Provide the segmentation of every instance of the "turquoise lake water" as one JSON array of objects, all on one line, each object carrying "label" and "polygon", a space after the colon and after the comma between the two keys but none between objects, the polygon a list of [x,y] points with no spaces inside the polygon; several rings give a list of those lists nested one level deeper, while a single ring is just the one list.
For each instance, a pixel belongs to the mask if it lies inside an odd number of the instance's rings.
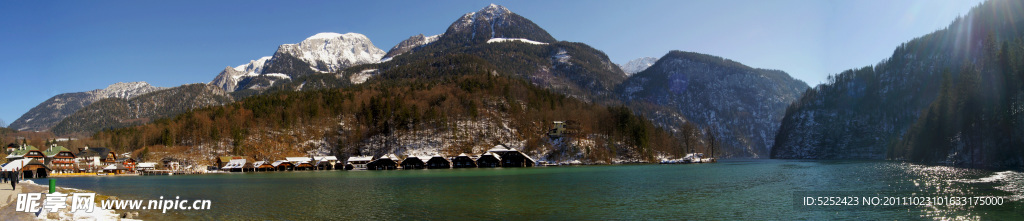
[{"label": "turquoise lake water", "polygon": [[[340,219],[456,219],[567,220],[650,219],[669,220],[694,219],[736,220],[849,219],[865,220],[898,219],[993,219],[1024,220],[1024,207],[1019,200],[1024,194],[1024,173],[992,171],[881,161],[727,160],[713,164],[669,165],[632,165],[436,170],[280,172],[169,176],[97,177],[56,178],[59,186],[91,190],[123,199],[145,199],[172,198],[212,200],[212,210],[155,212],[142,210],[143,219],[169,220],[176,219],[271,219],[275,220]],[[799,205],[802,198],[829,194],[847,196],[999,196],[1007,199],[1002,206],[942,206],[820,207]]]}]

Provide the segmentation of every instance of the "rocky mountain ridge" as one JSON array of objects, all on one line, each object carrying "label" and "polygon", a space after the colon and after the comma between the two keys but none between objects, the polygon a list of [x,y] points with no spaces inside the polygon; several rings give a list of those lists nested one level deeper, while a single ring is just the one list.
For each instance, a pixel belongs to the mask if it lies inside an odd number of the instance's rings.
[{"label": "rocky mountain ridge", "polygon": [[115,98],[128,99],[151,92],[162,90],[167,88],[156,87],[152,86],[145,82],[119,82],[102,89],[91,90],[93,91],[60,94],[50,98],[31,109],[16,120],[10,124],[9,128],[17,130],[28,131],[45,131],[49,130],[59,122],[80,109],[96,101],[108,98]]}]

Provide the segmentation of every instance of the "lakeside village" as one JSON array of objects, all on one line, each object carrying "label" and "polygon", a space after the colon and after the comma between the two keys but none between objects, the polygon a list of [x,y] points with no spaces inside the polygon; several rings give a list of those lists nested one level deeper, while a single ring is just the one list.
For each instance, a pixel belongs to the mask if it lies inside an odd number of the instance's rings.
[{"label": "lakeside village", "polygon": [[[437,154],[430,156],[408,156],[401,158],[393,154],[389,154],[378,157],[370,156],[355,156],[342,160],[335,156],[297,156],[271,162],[256,160],[250,156],[219,156],[212,160],[215,165],[183,165],[175,159],[166,158],[159,162],[140,162],[128,153],[118,154],[109,148],[99,147],[83,147],[74,152],[67,148],[53,144],[44,151],[28,144],[17,145],[11,144],[6,147],[6,163],[2,165],[3,171],[19,171],[24,178],[42,178],[54,176],[133,175],[159,175],[248,172],[315,170],[376,170],[421,169],[481,168],[512,167],[557,166],[563,164],[553,164],[542,161],[537,161],[516,149],[498,145],[480,155],[472,155],[465,153],[452,157],[447,157]],[[660,161],[664,164],[707,163],[715,162],[715,158],[705,158],[702,153],[691,153],[680,159]],[[555,127],[548,132],[548,136],[560,136],[570,132],[562,121],[555,121]],[[566,165],[580,164],[576,160]]]}]

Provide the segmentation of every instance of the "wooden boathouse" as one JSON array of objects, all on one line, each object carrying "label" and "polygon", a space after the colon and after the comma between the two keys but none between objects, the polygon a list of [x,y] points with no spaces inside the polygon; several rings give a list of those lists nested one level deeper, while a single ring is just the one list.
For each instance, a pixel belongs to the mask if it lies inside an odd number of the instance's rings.
[{"label": "wooden boathouse", "polygon": [[422,161],[419,157],[415,156],[410,156],[403,160],[402,159],[401,165],[400,163],[402,169],[425,169],[426,167],[426,163]]},{"label": "wooden boathouse", "polygon": [[294,170],[295,165],[286,160],[278,160],[271,164],[277,171],[287,171]]},{"label": "wooden boathouse", "polygon": [[500,157],[494,154],[488,152],[480,156],[476,161],[478,167],[483,168],[488,168],[501,167],[501,161]]},{"label": "wooden boathouse", "polygon": [[294,165],[294,170],[310,170],[314,169],[314,168],[313,164],[309,161],[311,161],[311,157],[286,157],[286,160],[290,162]]},{"label": "wooden boathouse", "polygon": [[232,159],[226,164],[219,169],[226,171],[231,172],[243,172],[254,171],[255,166],[252,162],[245,159]]},{"label": "wooden boathouse", "polygon": [[440,155],[433,155],[426,163],[426,167],[429,169],[450,169],[451,167],[451,162],[447,159]]},{"label": "wooden boathouse", "polygon": [[373,161],[373,156],[352,156],[354,157],[349,157],[347,167],[350,165],[353,168],[346,168],[348,170],[356,169],[357,170],[362,170],[367,168],[366,165],[371,162]]},{"label": "wooden boathouse", "polygon": [[257,161],[252,163],[253,169],[255,171],[260,172],[267,171],[271,171],[275,170],[275,167],[270,163],[265,162],[267,161]]},{"label": "wooden boathouse", "polygon": [[336,156],[313,156],[311,161],[316,168],[314,169],[321,170],[332,170],[336,169],[335,167],[338,160]]},{"label": "wooden boathouse", "polygon": [[476,161],[471,158],[467,155],[467,154],[463,153],[456,157],[455,157],[451,160],[452,164],[452,168],[476,168],[477,166]]},{"label": "wooden boathouse", "polygon": [[534,167],[537,162],[530,157],[514,148],[509,148],[503,145],[498,145],[493,148],[487,151],[497,156],[501,161],[501,167]]},{"label": "wooden boathouse", "polygon": [[215,161],[217,168],[223,169],[223,167],[233,160],[244,160],[245,162],[250,164],[256,161],[253,157],[245,156],[220,156],[216,158],[215,157]]},{"label": "wooden boathouse", "polygon": [[367,164],[366,165],[366,169],[369,170],[394,170],[398,168],[398,163],[395,161],[391,159],[394,158],[398,158],[393,155],[389,156],[385,155],[387,156],[382,156],[382,157]]}]

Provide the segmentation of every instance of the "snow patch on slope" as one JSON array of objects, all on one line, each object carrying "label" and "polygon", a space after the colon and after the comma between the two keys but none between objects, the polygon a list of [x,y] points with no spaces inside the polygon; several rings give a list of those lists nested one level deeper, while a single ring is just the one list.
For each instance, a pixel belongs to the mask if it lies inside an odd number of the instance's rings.
[{"label": "snow patch on slope", "polygon": [[513,42],[520,42],[537,45],[547,45],[548,43],[541,42],[529,40],[530,39],[520,38],[492,38],[487,41],[487,43],[492,43]]},{"label": "snow patch on slope", "polygon": [[349,78],[352,84],[359,84],[363,83],[376,74],[377,69],[366,69],[352,75]]},{"label": "snow patch on slope", "polygon": [[285,74],[279,73],[268,73],[263,75],[263,76],[272,77],[283,79],[291,79],[291,77]]},{"label": "snow patch on slope", "polygon": [[571,57],[565,49],[561,48],[559,48],[558,52],[553,56],[551,57],[553,58],[557,61],[563,63],[568,63]]}]

